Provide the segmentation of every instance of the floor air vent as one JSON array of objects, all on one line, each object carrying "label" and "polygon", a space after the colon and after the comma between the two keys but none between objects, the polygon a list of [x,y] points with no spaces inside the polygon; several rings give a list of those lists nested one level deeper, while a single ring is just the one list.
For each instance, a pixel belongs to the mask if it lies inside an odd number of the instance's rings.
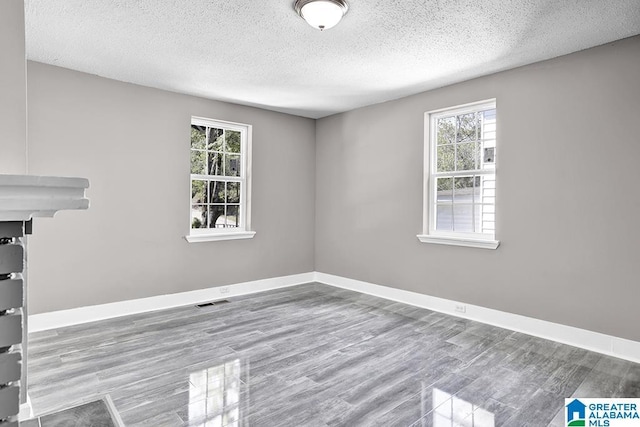
[{"label": "floor air vent", "polygon": [[218,300],[220,301],[216,301],[199,304],[195,307],[201,308],[228,303],[231,301],[225,300]]}]

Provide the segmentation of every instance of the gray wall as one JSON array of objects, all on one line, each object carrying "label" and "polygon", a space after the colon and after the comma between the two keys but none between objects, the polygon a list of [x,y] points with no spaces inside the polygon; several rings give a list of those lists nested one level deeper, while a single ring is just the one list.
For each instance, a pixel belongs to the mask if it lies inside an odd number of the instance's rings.
[{"label": "gray wall", "polygon": [[0,174],[22,174],[26,172],[26,84],[25,61],[25,37],[24,4],[23,0],[0,0]]},{"label": "gray wall", "polygon": [[[92,204],[89,211],[60,212],[54,221],[36,219],[30,245],[30,313],[34,314],[61,309],[98,304],[312,271],[314,267],[314,236],[315,124],[313,120],[247,107],[197,98],[119,82],[34,62],[28,62],[28,81],[30,174],[86,176],[91,184],[88,194]],[[192,115],[253,124],[253,176],[252,227],[257,233],[254,239],[189,244],[182,238],[188,231],[190,189],[189,170],[190,119]]]},{"label": "gray wall", "polygon": [[[140,87],[46,65],[28,62],[30,173],[87,176],[91,181],[92,208],[84,212],[62,212],[55,221],[38,220],[30,244],[31,313],[111,302],[315,270],[506,311],[640,341],[637,302],[640,298],[638,253],[640,206],[640,135],[636,127],[640,113],[640,36],[578,53],[405,98],[325,118],[318,121]],[[499,121],[498,239],[503,243],[497,251],[423,244],[415,237],[422,227],[423,112],[492,97],[497,98]],[[253,240],[186,244],[189,182],[188,127],[191,114],[254,124],[253,228],[258,232]]]},{"label": "gray wall", "polygon": [[[638,302],[640,298],[640,226],[640,36],[567,56],[319,120],[316,126],[316,270],[588,329],[640,341]],[[494,97],[498,99],[498,141],[497,238],[503,243],[496,251],[418,243],[416,236],[422,230],[423,112]]]}]

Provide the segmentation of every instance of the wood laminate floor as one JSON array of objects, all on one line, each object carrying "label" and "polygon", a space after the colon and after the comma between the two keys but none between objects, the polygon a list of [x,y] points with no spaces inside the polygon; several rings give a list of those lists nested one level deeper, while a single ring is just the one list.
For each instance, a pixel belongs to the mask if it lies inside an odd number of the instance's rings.
[{"label": "wood laminate floor", "polygon": [[36,415],[57,411],[110,395],[126,426],[185,426],[447,426],[492,427],[503,426],[562,426],[564,397],[640,397],[640,365],[515,332],[329,286],[311,284],[229,299],[229,303],[203,308],[185,307],[125,317],[30,334],[29,355],[29,394]]},{"label": "wood laminate floor", "polygon": [[100,399],[92,402],[86,403],[64,410],[25,421],[20,421],[20,427],[120,427],[119,418],[114,420],[112,412],[118,412],[113,408],[109,408],[112,404],[108,398],[106,399]]}]

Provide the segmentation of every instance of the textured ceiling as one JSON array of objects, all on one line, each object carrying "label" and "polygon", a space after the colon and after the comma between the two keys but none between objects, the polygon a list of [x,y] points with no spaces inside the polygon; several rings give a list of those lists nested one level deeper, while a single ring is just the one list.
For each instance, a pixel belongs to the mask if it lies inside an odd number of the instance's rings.
[{"label": "textured ceiling", "polygon": [[640,33],[640,0],[349,0],[350,9],[342,22],[330,30],[320,32],[310,27],[295,13],[290,0],[26,0],[27,48],[28,59],[86,72],[114,79],[178,92],[254,106],[315,118],[416,93],[456,82],[573,52]]}]

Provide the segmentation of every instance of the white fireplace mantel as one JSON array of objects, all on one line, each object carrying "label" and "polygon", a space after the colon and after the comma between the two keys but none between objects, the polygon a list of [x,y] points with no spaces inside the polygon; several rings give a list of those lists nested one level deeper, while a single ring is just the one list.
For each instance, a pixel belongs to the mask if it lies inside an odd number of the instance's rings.
[{"label": "white fireplace mantel", "polygon": [[[5,227],[3,232],[8,233],[2,243],[2,257],[0,264],[4,268],[1,280],[3,295],[18,295],[21,302],[5,308],[0,315],[1,336],[8,336],[10,340],[3,344],[10,344],[8,351],[0,352],[0,368],[4,369],[3,373],[20,374],[20,380],[18,384],[9,383],[3,384],[5,392],[0,400],[0,419],[9,416],[11,426],[16,419],[18,401],[20,405],[20,419],[28,418],[32,415],[27,393],[27,347],[28,343],[27,268],[24,247],[27,242],[14,236],[21,236],[26,232],[24,223],[36,217],[52,217],[60,210],[83,210],[89,208],[89,201],[85,196],[85,191],[89,186],[89,181],[84,178],[76,178],[41,176],[0,174],[0,225],[7,223],[20,223],[20,231],[15,231],[15,226]],[[17,339],[18,335],[22,335],[21,346],[11,351],[12,345],[20,343]],[[22,368],[18,367],[20,358]],[[17,252],[22,259],[18,260]]]},{"label": "white fireplace mantel", "polygon": [[0,174],[0,221],[27,221],[35,217],[53,217],[59,210],[77,210],[88,209],[89,201],[85,196],[85,191],[89,186],[89,181],[84,178],[75,178],[25,175],[6,175]]}]

